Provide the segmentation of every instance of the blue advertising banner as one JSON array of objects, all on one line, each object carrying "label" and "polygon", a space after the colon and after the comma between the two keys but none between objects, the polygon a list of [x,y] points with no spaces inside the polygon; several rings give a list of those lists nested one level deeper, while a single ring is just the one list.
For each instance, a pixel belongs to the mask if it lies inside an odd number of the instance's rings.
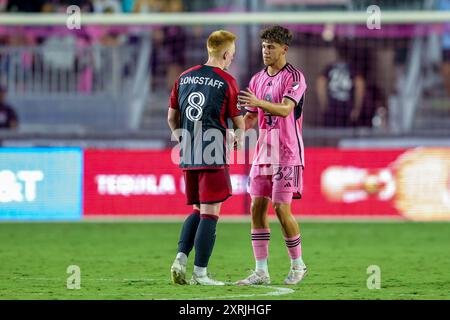
[{"label": "blue advertising banner", "polygon": [[0,148],[0,220],[81,220],[82,212],[82,148]]}]

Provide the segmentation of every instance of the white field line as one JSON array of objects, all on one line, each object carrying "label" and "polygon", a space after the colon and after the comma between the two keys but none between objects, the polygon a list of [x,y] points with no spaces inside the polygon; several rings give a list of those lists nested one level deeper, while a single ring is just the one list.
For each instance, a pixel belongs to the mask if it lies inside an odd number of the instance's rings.
[{"label": "white field line", "polygon": [[295,292],[295,290],[288,288],[280,287],[266,286],[258,285],[254,285],[251,287],[266,288],[274,290],[266,293],[258,294],[242,294],[231,296],[215,296],[203,298],[196,298],[192,300],[214,299],[222,299],[222,297],[229,298],[249,298],[259,296],[257,297],[270,296],[279,296],[284,295],[291,294]]},{"label": "white field line", "polygon": [[[295,290],[288,288],[268,286],[252,286],[258,288],[265,288],[273,290],[265,293],[243,294],[237,294],[192,298],[188,299],[191,300],[218,299],[246,298],[270,296],[279,296],[294,293]],[[127,278],[123,279],[105,278],[94,278],[92,279],[82,279],[81,284],[83,281],[90,282],[127,282],[131,281],[142,282],[157,282],[167,284],[170,280],[164,281],[166,280],[147,278]],[[163,293],[91,293],[93,294],[85,293],[77,293],[71,292],[69,293],[64,293],[65,296],[139,296],[151,296],[166,295]],[[58,281],[65,282],[67,279],[59,278],[55,278],[39,277],[35,278],[23,277],[16,277],[12,280],[35,281]],[[41,296],[47,296],[52,295],[47,293],[25,293],[3,292],[0,291],[0,296],[34,296],[32,295]],[[180,296],[192,296],[192,293],[176,293]],[[233,285],[233,283],[227,283],[227,285]],[[172,294],[171,292],[166,294]],[[166,300],[165,298],[160,300]]]}]

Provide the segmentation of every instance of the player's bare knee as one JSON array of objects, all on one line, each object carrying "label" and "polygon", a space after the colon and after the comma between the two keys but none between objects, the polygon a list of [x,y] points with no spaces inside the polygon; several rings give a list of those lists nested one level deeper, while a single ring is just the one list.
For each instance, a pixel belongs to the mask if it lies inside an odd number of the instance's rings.
[{"label": "player's bare knee", "polygon": [[259,201],[252,201],[251,204],[251,213],[252,221],[253,225],[257,228],[264,228],[266,225],[266,216],[267,206],[268,205],[263,202]]},{"label": "player's bare knee", "polygon": [[251,210],[251,214],[252,220],[254,223],[258,224],[258,225],[263,223],[264,222],[265,212],[262,210],[257,210],[260,208],[255,208]]},{"label": "player's bare knee", "polygon": [[290,210],[287,210],[285,204],[283,203],[273,203],[272,206],[276,214],[279,221],[283,224],[283,222],[290,218],[290,214],[291,216]]},{"label": "player's bare knee", "polygon": [[286,211],[285,208],[285,204],[283,203],[274,202],[273,204],[272,202],[272,206],[275,211],[277,214],[278,216],[278,213],[282,214]]},{"label": "player's bare knee", "polygon": [[251,211],[253,216],[253,214],[257,215],[263,213],[265,213],[267,207],[267,203],[264,202],[266,201],[259,199],[253,199],[251,202]]},{"label": "player's bare knee", "polygon": [[252,216],[256,216],[259,215],[259,214],[261,210],[261,206],[256,203],[253,200],[251,203],[251,212]]}]

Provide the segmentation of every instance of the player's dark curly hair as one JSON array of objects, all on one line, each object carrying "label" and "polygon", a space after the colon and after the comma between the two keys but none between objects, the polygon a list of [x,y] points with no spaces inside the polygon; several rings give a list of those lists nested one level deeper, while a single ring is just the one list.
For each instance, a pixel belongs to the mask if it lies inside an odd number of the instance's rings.
[{"label": "player's dark curly hair", "polygon": [[276,26],[268,27],[261,31],[260,37],[262,41],[273,42],[275,42],[284,45],[290,45],[293,36],[290,30],[281,26],[277,25]]}]

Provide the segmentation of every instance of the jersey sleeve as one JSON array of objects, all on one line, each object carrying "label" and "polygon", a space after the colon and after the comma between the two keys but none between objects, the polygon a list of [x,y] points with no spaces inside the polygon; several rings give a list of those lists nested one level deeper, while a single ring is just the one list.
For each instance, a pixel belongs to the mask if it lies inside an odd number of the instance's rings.
[{"label": "jersey sleeve", "polygon": [[174,84],[172,88],[169,100],[169,108],[175,109],[177,110],[181,109],[179,108],[178,99],[178,78],[174,83]]},{"label": "jersey sleeve", "polygon": [[[255,92],[256,88],[255,83],[255,77],[252,77],[249,84],[249,89],[253,92]],[[258,112],[258,108],[256,107],[249,106],[244,109],[248,112],[252,113],[256,113]]]},{"label": "jersey sleeve", "polygon": [[232,118],[241,115],[241,111],[238,107],[238,99],[239,89],[237,84],[235,80],[233,78],[229,83],[228,97],[227,112],[229,117]]},{"label": "jersey sleeve", "polygon": [[307,86],[303,75],[301,72],[297,71],[290,74],[290,76],[288,77],[284,88],[283,97],[289,98],[290,100],[294,101],[296,105],[299,103],[306,90]]}]

